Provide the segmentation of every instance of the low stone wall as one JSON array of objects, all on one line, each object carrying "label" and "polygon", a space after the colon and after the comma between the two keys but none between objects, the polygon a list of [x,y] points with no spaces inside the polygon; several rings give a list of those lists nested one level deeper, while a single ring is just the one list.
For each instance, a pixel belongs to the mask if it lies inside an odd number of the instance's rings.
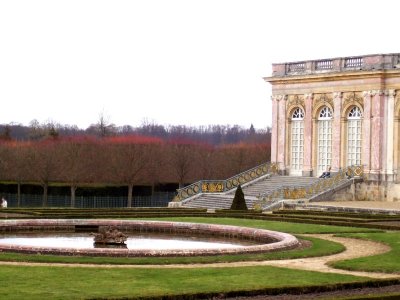
[{"label": "low stone wall", "polygon": [[173,234],[184,234],[214,236],[228,238],[233,238],[251,240],[259,242],[259,245],[255,245],[226,249],[202,249],[154,250],[99,248],[89,249],[49,248],[29,246],[21,246],[5,244],[0,244],[0,251],[45,254],[51,254],[75,256],[122,256],[126,257],[167,256],[189,256],[210,255],[254,253],[269,252],[290,249],[297,247],[299,243],[295,237],[289,234],[280,232],[244,227],[222,225],[156,221],[105,220],[84,220],[80,219],[62,220],[10,220],[0,221],[0,233],[28,231],[74,232],[76,227],[86,226],[90,228],[105,226],[114,226],[123,232],[138,232],[142,233],[151,232],[155,232]]},{"label": "low stone wall", "polygon": [[365,181],[357,179],[353,179],[352,181],[347,183],[327,192],[325,192],[310,199],[310,201],[314,202],[319,201],[375,201],[396,202],[400,202],[400,184],[374,181]]},{"label": "low stone wall", "polygon": [[393,183],[389,182],[389,183],[384,182],[368,181],[356,183],[355,188],[355,199],[359,201],[382,201],[395,202],[400,201],[400,184]]}]

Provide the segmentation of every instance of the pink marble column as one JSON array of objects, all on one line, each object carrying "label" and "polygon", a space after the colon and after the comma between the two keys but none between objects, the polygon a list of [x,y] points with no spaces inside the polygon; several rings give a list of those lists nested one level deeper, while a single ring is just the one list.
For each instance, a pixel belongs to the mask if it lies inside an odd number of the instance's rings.
[{"label": "pink marble column", "polygon": [[364,166],[364,172],[369,173],[371,168],[371,102],[372,92],[370,91],[363,92],[364,104],[363,118],[362,129],[362,163]]},{"label": "pink marble column", "polygon": [[278,103],[275,95],[271,97],[272,103],[272,121],[271,140],[271,162],[276,164],[277,160],[277,146],[278,126],[278,111],[277,106],[278,108]]},{"label": "pink marble column", "polygon": [[304,149],[303,172],[303,176],[311,176],[313,171],[312,166],[312,131],[312,108],[313,94],[304,94],[305,101],[304,132]]},{"label": "pink marble column", "polygon": [[371,124],[371,170],[370,174],[374,176],[371,179],[379,180],[380,178],[379,174],[380,174],[382,167],[382,156],[383,138],[382,134],[383,130],[384,112],[384,95],[381,90],[377,90],[372,92],[371,115],[372,115]]},{"label": "pink marble column", "polygon": [[341,153],[341,121],[342,99],[343,95],[342,92],[336,92],[333,94],[334,100],[333,98],[334,104],[334,108],[332,124],[332,172],[337,172],[341,167],[345,167],[340,165]]},{"label": "pink marble column", "polygon": [[281,95],[277,98],[279,99],[278,106],[278,131],[277,154],[277,161],[279,165],[279,169],[284,172],[286,168],[285,164],[286,158],[286,102],[286,95]]},{"label": "pink marble column", "polygon": [[395,122],[394,118],[395,102],[396,91],[392,89],[387,91],[387,102],[386,100],[387,108],[387,117],[386,121],[387,135],[387,142],[385,143],[386,147],[386,175],[388,181],[393,181],[394,171],[394,126]]}]

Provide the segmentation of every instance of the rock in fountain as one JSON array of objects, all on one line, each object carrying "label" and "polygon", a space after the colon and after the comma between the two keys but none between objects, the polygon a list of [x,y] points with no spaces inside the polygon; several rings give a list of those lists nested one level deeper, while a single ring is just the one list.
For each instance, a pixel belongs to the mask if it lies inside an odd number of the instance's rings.
[{"label": "rock in fountain", "polygon": [[125,245],[126,239],[127,241],[128,236],[123,233],[117,229],[118,228],[111,226],[109,226],[105,228],[104,227],[99,230],[99,233],[91,233],[94,237],[94,243],[96,244],[113,245]]}]

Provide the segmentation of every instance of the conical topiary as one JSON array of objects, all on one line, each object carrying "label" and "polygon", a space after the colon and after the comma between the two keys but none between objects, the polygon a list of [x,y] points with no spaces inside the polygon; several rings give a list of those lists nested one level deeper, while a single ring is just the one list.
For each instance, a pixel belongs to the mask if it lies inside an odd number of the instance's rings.
[{"label": "conical topiary", "polygon": [[237,188],[231,207],[232,210],[246,210],[248,209],[245,201],[244,194],[240,185]]}]

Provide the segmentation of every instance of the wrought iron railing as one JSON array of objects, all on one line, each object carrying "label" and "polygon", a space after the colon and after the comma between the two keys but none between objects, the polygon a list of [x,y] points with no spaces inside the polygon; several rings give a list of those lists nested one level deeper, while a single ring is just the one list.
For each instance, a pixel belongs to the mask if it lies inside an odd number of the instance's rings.
[{"label": "wrought iron railing", "polygon": [[330,178],[322,178],[317,181],[309,185],[301,187],[287,186],[282,186],[274,190],[259,196],[259,201],[254,205],[259,209],[264,209],[273,205],[277,202],[283,199],[299,199],[310,198],[316,195],[330,190],[342,184],[344,179],[359,178],[363,177],[364,173],[362,165],[348,166],[345,170],[340,170]]},{"label": "wrought iron railing", "polygon": [[225,180],[202,180],[177,190],[177,193],[173,201],[176,202],[182,201],[198,194],[205,193],[222,193],[227,192],[235,188],[239,185],[242,185],[261,177],[268,174],[273,174],[277,173],[278,169],[277,165],[274,163],[265,163],[260,165],[236,175],[232,177]]}]

